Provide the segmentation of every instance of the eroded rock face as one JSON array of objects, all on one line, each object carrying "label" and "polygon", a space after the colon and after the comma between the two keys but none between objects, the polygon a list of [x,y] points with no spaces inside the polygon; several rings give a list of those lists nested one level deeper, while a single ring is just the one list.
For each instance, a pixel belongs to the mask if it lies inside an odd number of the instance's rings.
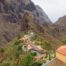
[{"label": "eroded rock face", "polygon": [[[19,20],[20,19],[21,19],[25,9],[26,10],[33,12],[32,11],[36,10],[35,5],[29,0],[2,0],[4,1],[0,1],[0,12],[4,14],[2,15],[8,20],[11,22],[18,22]],[[25,4],[26,4],[26,5],[25,6]]]},{"label": "eroded rock face", "polygon": [[36,18],[38,19],[36,20],[42,23],[51,23],[50,19],[48,17],[39,6],[34,5],[33,1],[32,3],[31,0],[0,0],[0,12],[3,13],[4,17],[11,22],[15,22],[19,21],[19,18],[20,20],[24,12],[24,10],[28,10],[28,11],[32,12],[32,13],[35,17]]},{"label": "eroded rock face", "polygon": [[44,11],[38,6],[36,6],[37,14],[39,17],[39,21],[41,24],[45,24],[46,23],[51,24],[51,21]]},{"label": "eroded rock face", "polygon": [[22,0],[23,4],[24,2],[26,6],[27,5],[30,4],[30,0]]},{"label": "eroded rock face", "polygon": [[43,24],[47,23],[51,23],[50,19],[49,19],[45,13],[43,12],[41,8],[36,7],[36,5],[34,5],[34,3],[30,0],[0,0],[0,35],[1,39],[0,37],[1,41],[0,44],[6,43],[10,41],[16,36],[21,32],[19,31],[22,31],[27,30],[27,26],[28,26],[26,22],[23,21],[24,18],[23,17],[25,11],[31,12],[28,14],[32,13],[30,14],[33,15],[34,18],[33,18],[32,22],[36,22],[37,24],[35,25],[34,23],[35,27],[38,23],[39,24],[45,25]]},{"label": "eroded rock face", "polygon": [[64,26],[66,25],[66,15],[64,16],[59,18],[57,22],[55,24],[59,25]]},{"label": "eroded rock face", "polygon": [[62,17],[58,19],[58,20],[55,24],[58,26],[59,32],[64,32],[62,33],[66,34],[66,15]]}]

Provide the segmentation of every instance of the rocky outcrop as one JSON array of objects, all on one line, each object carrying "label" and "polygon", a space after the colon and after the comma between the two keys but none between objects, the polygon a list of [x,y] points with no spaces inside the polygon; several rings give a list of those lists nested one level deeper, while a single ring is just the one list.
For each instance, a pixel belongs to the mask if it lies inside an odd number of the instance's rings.
[{"label": "rocky outcrop", "polygon": [[11,22],[14,22],[19,21],[19,18],[20,20],[24,12],[24,10],[28,10],[28,11],[32,12],[32,13],[35,17],[35,19],[36,17],[38,21],[42,23],[51,23],[50,19],[48,17],[39,6],[34,5],[33,1],[32,3],[31,0],[1,0],[3,1],[0,0],[0,12],[4,14],[2,15],[8,20]]},{"label": "rocky outcrop", "polygon": [[40,7],[35,5],[34,4],[31,0],[0,0],[0,44],[5,44],[10,41],[16,36],[20,33],[20,31],[28,30],[27,29],[28,25],[27,20],[23,20],[26,18],[24,17],[23,19],[23,16],[26,10],[27,12],[28,10],[29,14],[30,14],[34,17],[33,18],[32,22],[34,22],[34,25],[33,23],[31,24],[35,26],[35,28],[33,27],[34,30],[36,28],[35,32],[37,29],[37,24],[44,25],[46,23],[51,23],[51,21],[50,20]]},{"label": "rocky outcrop", "polygon": [[55,24],[59,25],[64,26],[66,25],[66,15],[64,16],[59,18],[57,22]]},{"label": "rocky outcrop", "polygon": [[58,19],[58,21],[54,24],[57,25],[57,30],[58,28],[60,33],[61,32],[65,34],[66,34],[66,15]]},{"label": "rocky outcrop", "polygon": [[51,21],[44,11],[37,5],[36,7],[38,18],[39,16],[39,20],[40,24],[48,24],[46,23],[50,24],[53,23]]}]

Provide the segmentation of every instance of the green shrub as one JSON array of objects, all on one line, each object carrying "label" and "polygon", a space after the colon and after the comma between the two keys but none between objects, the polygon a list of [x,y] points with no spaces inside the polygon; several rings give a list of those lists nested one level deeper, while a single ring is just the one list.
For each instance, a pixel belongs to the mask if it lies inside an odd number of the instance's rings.
[{"label": "green shrub", "polygon": [[23,52],[22,49],[22,44],[18,44],[20,45],[17,45],[14,47],[15,55],[18,59],[19,55]]},{"label": "green shrub", "polygon": [[66,39],[62,41],[65,45],[66,43]]},{"label": "green shrub", "polygon": [[33,56],[36,56],[38,54],[35,52],[31,52],[32,57]]},{"label": "green shrub", "polygon": [[45,42],[44,47],[44,49],[48,50],[52,50],[52,47],[50,43],[49,42]]},{"label": "green shrub", "polygon": [[15,41],[14,45],[16,45],[20,44],[20,41],[18,40],[16,41]]},{"label": "green shrub", "polygon": [[5,51],[4,48],[0,48],[0,53],[3,53]]},{"label": "green shrub", "polygon": [[1,66],[10,66],[10,64],[8,63],[3,63],[3,65]]}]

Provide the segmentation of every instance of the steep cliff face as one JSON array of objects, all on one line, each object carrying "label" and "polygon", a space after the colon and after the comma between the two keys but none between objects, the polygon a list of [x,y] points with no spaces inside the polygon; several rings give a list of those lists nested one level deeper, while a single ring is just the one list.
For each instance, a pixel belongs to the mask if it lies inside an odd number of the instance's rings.
[{"label": "steep cliff face", "polygon": [[[35,5],[29,0],[2,0],[4,1],[0,1],[0,11],[5,18],[9,21],[11,22],[15,22],[19,21],[20,18],[21,20],[24,10],[32,11],[35,10]],[[26,3],[28,4],[25,4]]]},{"label": "steep cliff face", "polygon": [[51,21],[44,11],[43,11],[37,4],[36,9],[38,13],[37,15],[39,16],[39,22],[42,24],[48,24],[46,23],[51,24]]},{"label": "steep cliff face", "polygon": [[57,27],[59,30],[59,32],[66,34],[66,15],[58,19],[58,21],[54,24],[57,25]]},{"label": "steep cliff face", "polygon": [[20,25],[16,24],[17,23],[12,23],[5,21],[6,20],[2,18],[4,17],[0,16],[0,47],[1,45],[5,46],[2,44],[5,44],[11,40],[15,37],[17,36],[20,31],[20,27],[21,29]]},{"label": "steep cliff face", "polygon": [[27,23],[23,20],[26,18],[23,18],[23,16],[26,10],[27,12],[28,10],[29,14],[31,14],[33,17],[33,21],[32,22],[36,23],[34,22],[38,23],[36,25],[34,24],[36,26],[38,24],[44,25],[46,23],[51,23],[51,21],[50,20],[40,7],[39,7],[35,5],[34,4],[31,0],[0,0],[0,44],[5,44],[11,40],[21,32],[19,31],[23,31],[26,30],[28,26],[27,27]]},{"label": "steep cliff face", "polygon": [[46,23],[44,22],[48,23],[49,22],[50,23],[51,22],[49,18],[47,16],[39,6],[35,6],[33,2],[30,1],[32,0],[0,0],[0,12],[4,14],[2,15],[8,20],[12,22],[20,21],[18,20],[21,19],[22,16],[24,12],[24,10],[28,10],[28,11],[32,12],[33,15],[37,18],[38,18],[38,21],[42,23]]}]

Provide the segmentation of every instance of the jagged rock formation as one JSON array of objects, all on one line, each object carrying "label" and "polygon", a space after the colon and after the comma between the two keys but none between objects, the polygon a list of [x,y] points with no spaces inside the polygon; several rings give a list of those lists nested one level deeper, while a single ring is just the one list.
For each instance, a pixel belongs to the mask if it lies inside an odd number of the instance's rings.
[{"label": "jagged rock formation", "polygon": [[40,19],[37,21],[41,22],[45,23],[43,22],[50,23],[51,22],[49,18],[47,16],[39,6],[35,6],[31,1],[32,0],[2,0],[4,1],[0,1],[0,12],[4,14],[2,15],[8,20],[12,22],[20,21],[18,20],[21,19],[22,16],[24,12],[24,10],[28,10],[28,11],[32,12],[33,15],[38,19]]},{"label": "jagged rock formation", "polygon": [[43,24],[49,23],[50,25],[51,21],[52,20],[48,19],[48,17],[42,9],[41,9],[37,4],[36,9],[38,13],[37,15],[39,16],[39,22]]},{"label": "jagged rock formation", "polygon": [[17,35],[18,35],[20,31],[23,31],[27,29],[27,24],[25,20],[24,22],[25,17],[24,19],[23,16],[26,10],[27,12],[28,10],[29,14],[30,12],[33,17],[33,21],[31,21],[35,23],[36,21],[36,25],[34,24],[36,27],[37,24],[44,25],[46,23],[51,23],[50,19],[49,19],[45,13],[43,12],[41,8],[35,5],[34,4],[31,0],[0,0],[0,44],[5,44],[11,40]]},{"label": "jagged rock formation", "polygon": [[58,31],[60,33],[64,34],[65,36],[66,32],[66,16],[64,16],[58,19],[58,21],[53,25],[57,26],[55,27]]}]

